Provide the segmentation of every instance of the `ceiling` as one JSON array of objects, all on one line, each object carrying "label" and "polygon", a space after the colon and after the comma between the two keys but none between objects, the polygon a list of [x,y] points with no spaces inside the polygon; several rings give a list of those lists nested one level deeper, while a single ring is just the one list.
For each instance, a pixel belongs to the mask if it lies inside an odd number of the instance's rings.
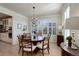
[{"label": "ceiling", "polygon": [[0,13],[0,21],[2,19],[12,17],[6,14]]},{"label": "ceiling", "polygon": [[60,13],[62,5],[61,3],[0,3],[0,6],[2,6],[9,9],[21,14],[25,16],[32,16],[33,14],[33,6],[35,6],[35,15],[37,16],[44,15],[55,14]]}]

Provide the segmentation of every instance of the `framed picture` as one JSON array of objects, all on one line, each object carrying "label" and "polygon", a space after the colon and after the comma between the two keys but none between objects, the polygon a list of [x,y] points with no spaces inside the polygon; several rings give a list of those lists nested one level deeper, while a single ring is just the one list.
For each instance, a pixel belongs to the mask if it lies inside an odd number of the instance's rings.
[{"label": "framed picture", "polygon": [[21,29],[22,28],[22,24],[17,24],[17,29]]},{"label": "framed picture", "polygon": [[23,31],[27,30],[27,26],[25,24],[23,27]]}]

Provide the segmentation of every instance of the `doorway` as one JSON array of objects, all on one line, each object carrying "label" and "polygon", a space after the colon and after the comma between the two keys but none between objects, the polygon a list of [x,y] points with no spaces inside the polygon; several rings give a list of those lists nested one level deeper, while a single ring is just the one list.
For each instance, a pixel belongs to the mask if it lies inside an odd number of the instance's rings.
[{"label": "doorway", "polygon": [[7,42],[5,43],[10,43],[11,45],[12,41],[12,16],[2,13],[0,13],[0,41]]}]

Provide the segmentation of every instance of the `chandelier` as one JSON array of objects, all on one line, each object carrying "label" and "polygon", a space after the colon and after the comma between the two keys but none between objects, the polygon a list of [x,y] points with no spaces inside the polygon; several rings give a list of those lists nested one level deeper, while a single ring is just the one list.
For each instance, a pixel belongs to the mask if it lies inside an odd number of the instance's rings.
[{"label": "chandelier", "polygon": [[33,8],[33,12],[32,21],[32,25],[33,29],[32,27],[32,32],[36,31],[35,32],[37,31],[37,18],[35,16],[35,6],[31,7]]},{"label": "chandelier", "polygon": [[37,16],[36,18],[35,15],[36,17],[35,12],[36,7],[35,6],[31,7],[33,8],[33,14],[32,18],[33,20],[37,20]]},{"label": "chandelier", "polygon": [[33,8],[33,13],[32,20],[33,22],[31,23],[35,24],[37,21],[37,17],[35,17],[35,6],[31,7]]},{"label": "chandelier", "polygon": [[31,19],[36,19],[35,16],[35,6],[33,6],[33,18]]}]

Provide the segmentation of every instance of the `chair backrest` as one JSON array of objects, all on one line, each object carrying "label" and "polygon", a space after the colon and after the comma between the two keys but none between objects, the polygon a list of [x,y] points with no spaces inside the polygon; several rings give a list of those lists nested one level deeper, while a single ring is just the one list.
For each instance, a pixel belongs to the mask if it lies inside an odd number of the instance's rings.
[{"label": "chair backrest", "polygon": [[27,38],[31,38],[31,33],[27,33]]},{"label": "chair backrest", "polygon": [[22,41],[22,47],[29,48],[31,48],[31,52],[32,50],[32,43],[31,39],[27,39],[26,37],[26,39],[22,38],[21,43]]},{"label": "chair backrest", "polygon": [[21,44],[21,39],[22,39],[21,35],[16,36],[18,37],[19,47]]},{"label": "chair backrest", "polygon": [[41,41],[42,45],[42,50],[44,48],[44,44],[45,38],[44,36],[42,43]]},{"label": "chair backrest", "polygon": [[31,38],[31,33],[23,33],[23,36],[26,38]]},{"label": "chair backrest", "polygon": [[23,38],[26,38],[27,37],[26,33],[22,33],[24,34],[20,36]]},{"label": "chair backrest", "polygon": [[49,44],[50,36],[46,36],[48,37],[44,37],[43,42],[43,43],[42,47],[43,49],[46,44],[49,49]]},{"label": "chair backrest", "polygon": [[49,43],[50,37],[51,36],[47,36],[47,38],[46,36],[44,41],[48,41]]},{"label": "chair backrest", "polygon": [[16,36],[18,37],[18,41],[20,44],[21,40],[21,37],[22,39],[21,35]]}]

